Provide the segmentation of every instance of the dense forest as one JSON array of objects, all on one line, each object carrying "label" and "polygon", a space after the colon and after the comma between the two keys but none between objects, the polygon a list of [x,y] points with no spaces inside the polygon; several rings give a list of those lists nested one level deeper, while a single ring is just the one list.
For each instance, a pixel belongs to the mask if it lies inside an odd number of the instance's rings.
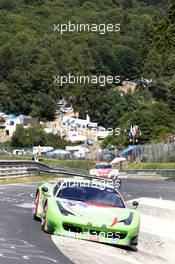
[{"label": "dense forest", "polygon": [[[0,102],[3,111],[16,114],[21,113],[39,117],[41,119],[53,119],[58,100],[63,96],[67,98],[72,95],[74,107],[84,118],[87,112],[93,120],[106,127],[120,127],[124,130],[129,128],[132,124],[137,124],[142,131],[141,142],[160,140],[165,136],[174,133],[175,94],[175,1],[161,0],[47,0],[0,0]],[[65,75],[69,73],[74,74],[78,73],[86,75],[108,75],[121,77],[121,84],[124,79],[135,81],[137,86],[134,92],[121,93],[116,84],[109,84],[104,87],[93,84],[67,84],[63,86],[54,83],[53,75]],[[120,32],[108,32],[102,35],[95,32],[66,32],[62,35],[54,30],[54,24],[69,22],[76,23],[103,23],[121,24]]]}]

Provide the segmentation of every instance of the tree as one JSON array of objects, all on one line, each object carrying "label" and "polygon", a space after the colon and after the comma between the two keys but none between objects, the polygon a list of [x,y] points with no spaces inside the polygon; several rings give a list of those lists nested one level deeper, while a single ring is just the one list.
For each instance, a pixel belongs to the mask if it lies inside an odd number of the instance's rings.
[{"label": "tree", "polygon": [[151,79],[155,80],[162,76],[164,68],[163,67],[162,62],[162,58],[161,54],[160,54],[155,50],[150,50],[144,64],[144,68],[143,71],[144,75],[147,79]]},{"label": "tree", "polygon": [[25,128],[21,125],[17,125],[16,131],[15,132],[12,137],[11,142],[11,146],[16,147],[24,147],[43,146],[51,146],[54,148],[59,148],[63,149],[68,145],[72,145],[72,143],[63,139],[59,136],[57,135],[49,134],[45,133],[43,126],[39,125],[30,126],[29,128]]},{"label": "tree", "polygon": [[171,82],[169,88],[168,97],[168,101],[170,108],[175,115],[175,77],[174,77]]},{"label": "tree", "polygon": [[124,0],[123,4],[123,8],[124,10],[127,9],[133,8],[133,1],[131,0]]},{"label": "tree", "polygon": [[120,148],[124,148],[126,144],[126,137],[125,139],[124,135],[118,135],[120,136],[114,135],[116,136],[109,135],[111,136],[106,137],[103,141],[101,145],[102,148],[107,148],[110,144],[114,146],[118,149]]},{"label": "tree", "polygon": [[168,0],[140,0],[143,2],[147,4],[148,5],[152,5],[155,6],[153,5],[167,4],[168,2]]},{"label": "tree", "polygon": [[11,145],[14,147],[31,147],[40,145],[42,146],[45,144],[46,140],[46,135],[42,126],[40,125],[35,125],[28,128],[24,128],[23,126],[19,125],[18,124],[15,132],[12,137],[11,141]]},{"label": "tree", "polygon": [[18,125],[16,128],[16,130],[12,137],[11,142],[12,147],[29,147],[31,146],[27,136],[27,131],[22,127],[24,126]]},{"label": "tree", "polygon": [[[173,50],[174,44],[174,2],[168,9],[167,13],[164,18],[166,1],[146,0],[109,1],[103,0],[84,1],[64,0],[60,1],[32,0],[0,0],[0,35],[0,96],[3,112],[36,116],[43,120],[54,119],[57,98],[61,96],[65,98],[73,97],[74,108],[80,112],[80,116],[86,117],[87,112],[93,120],[104,126],[117,127],[124,116],[127,125],[131,120],[132,113],[137,115],[132,119],[136,120],[140,113],[134,112],[140,109],[145,116],[145,123],[152,117],[151,112],[144,108],[148,101],[163,100],[172,106],[166,91],[170,86],[175,67],[175,58]],[[149,88],[154,98],[147,98],[148,91],[147,87],[143,92],[141,88],[137,93],[125,91],[122,97],[117,85],[112,84],[102,87],[91,83],[83,85],[78,83],[72,84],[66,83],[62,86],[53,84],[53,75],[66,75],[69,73],[83,75],[106,75],[119,76],[133,80],[140,80],[140,76],[154,79],[153,85]],[[66,23],[68,16],[71,23],[85,23],[102,25],[121,23],[121,32],[106,32],[103,36],[99,32],[64,32],[61,36],[60,32],[53,32],[53,23]],[[152,128],[148,123],[146,130],[148,136]],[[155,35],[155,43],[153,43],[153,35]],[[174,93],[169,89],[170,94]]]},{"label": "tree", "polygon": [[45,0],[24,0],[25,3],[28,4],[41,5],[43,4]]},{"label": "tree", "polygon": [[148,88],[151,92],[153,96],[156,100],[161,101],[159,100],[166,101],[167,103],[168,98],[169,86],[167,82],[163,78],[159,78],[159,79],[154,80],[149,86]]},{"label": "tree", "polygon": [[4,9],[9,11],[14,9],[16,6],[16,5],[13,0],[2,0],[0,4],[0,9]]},{"label": "tree", "polygon": [[[114,48],[114,53],[116,57],[116,59],[115,60],[119,62],[120,67],[118,71],[117,72],[120,76],[124,76],[130,79],[130,80],[135,78],[136,74],[137,60],[138,62],[137,54],[134,49],[127,46],[121,45],[116,45]],[[113,73],[114,75],[114,70]],[[116,74],[116,71],[115,72]]]},{"label": "tree", "polygon": [[46,94],[39,92],[34,96],[33,101],[33,103],[31,107],[31,115],[34,117],[38,117],[41,121],[44,117],[47,120],[54,120],[56,108],[56,101],[50,94]]},{"label": "tree", "polygon": [[129,29],[130,19],[128,13],[126,12],[128,11],[124,12],[124,14],[122,18],[122,21],[121,26],[122,24],[121,28],[120,33],[124,35],[127,34],[129,34]]},{"label": "tree", "polygon": [[175,33],[174,35],[175,29],[175,3],[173,2],[169,7],[167,14],[162,20],[158,22],[154,30],[154,35],[155,43],[158,49],[165,51],[171,51],[168,49],[170,49],[174,48],[175,42]]},{"label": "tree", "polygon": [[139,143],[145,143],[153,141],[151,140],[156,140],[160,137],[158,137],[159,133],[157,133],[159,127],[160,128],[161,127],[160,135],[161,133],[162,135],[162,127],[167,128],[168,129],[163,129],[163,133],[165,136],[166,132],[168,135],[174,131],[174,116],[173,116],[171,111],[168,106],[168,105],[162,102],[151,102],[144,105],[146,106],[141,106],[136,110],[131,113],[127,113],[123,116],[122,117],[120,121],[120,127],[124,129],[129,129],[131,125],[138,125],[141,131],[141,135],[139,141]]},{"label": "tree", "polygon": [[56,149],[58,148],[61,149],[65,149],[66,146],[70,146],[74,144],[73,143],[69,141],[62,139],[60,136],[49,133],[49,134],[46,135],[46,141],[45,146],[50,146]]}]

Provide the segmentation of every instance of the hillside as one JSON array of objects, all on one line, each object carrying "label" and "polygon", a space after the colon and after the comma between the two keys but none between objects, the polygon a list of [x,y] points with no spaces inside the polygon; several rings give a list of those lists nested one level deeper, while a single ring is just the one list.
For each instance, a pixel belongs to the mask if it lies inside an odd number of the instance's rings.
[{"label": "hillside", "polygon": [[[160,132],[160,136],[171,133],[174,129],[174,117],[172,113],[172,96],[174,92],[173,76],[175,67],[174,50],[171,51],[172,56],[161,50],[162,42],[158,45],[160,25],[165,18],[169,10],[174,10],[174,6],[169,8],[168,1],[148,0],[93,0],[89,1],[81,0],[0,0],[0,94],[3,111],[17,113],[30,114],[44,120],[53,120],[58,98],[72,96],[75,110],[79,111],[82,117],[88,113],[93,120],[106,127],[119,127],[128,129],[132,123],[138,123],[144,132],[143,142],[148,141]],[[137,82],[137,87],[133,92],[127,91],[122,96],[116,83],[101,85],[95,84],[67,84],[62,85],[54,82],[54,76],[70,74],[91,76],[120,76],[120,87],[125,79]],[[73,23],[75,27],[81,24],[113,25],[120,24],[120,32],[104,32],[104,26],[98,27],[98,31],[82,32],[78,31],[61,33],[56,30],[54,25]],[[169,17],[166,23],[173,23]],[[148,86],[146,80],[151,80]]]}]

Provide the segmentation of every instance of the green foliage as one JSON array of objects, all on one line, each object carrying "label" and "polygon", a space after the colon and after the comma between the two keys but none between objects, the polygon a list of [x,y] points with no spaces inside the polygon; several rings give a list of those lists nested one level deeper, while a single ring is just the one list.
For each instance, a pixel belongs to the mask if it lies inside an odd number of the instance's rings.
[{"label": "green foliage", "polygon": [[160,162],[162,163],[144,163],[140,162],[142,163],[131,163],[127,165],[129,165],[129,169],[166,169],[164,170],[168,169],[166,170],[171,169],[175,169],[175,163],[173,162],[169,163],[165,162],[167,163]]},{"label": "green foliage", "polygon": [[57,135],[49,134],[45,133],[43,126],[39,125],[35,125],[28,128],[24,128],[23,126],[19,125],[18,125],[14,134],[12,137],[11,142],[11,146],[16,147],[31,147],[40,145],[43,146],[51,146],[55,148],[59,148],[64,149],[66,145],[71,145],[71,142],[65,141],[67,140],[62,139]]},{"label": "green foliage", "polygon": [[175,115],[175,75],[174,78],[173,77],[169,85],[168,99],[170,107],[171,107],[171,109]]},{"label": "green foliage", "polygon": [[[91,116],[92,121],[96,121],[101,125],[114,128],[119,126],[128,130],[131,124],[136,123],[142,128],[143,132],[141,142],[147,142],[154,139],[159,133],[156,129],[161,130],[160,135],[173,131],[175,97],[174,86],[175,58],[174,46],[175,42],[175,5],[173,1],[166,12],[167,0],[114,0],[110,1],[102,0],[91,0],[87,1],[81,0],[0,0],[0,100],[5,112],[19,114],[21,113],[39,117],[40,120],[53,120],[58,99],[62,96],[66,98],[72,96],[75,110],[79,111],[81,117],[85,117],[87,113]],[[68,73],[86,75],[120,75],[122,80],[126,78],[130,80],[152,79],[152,83],[148,86],[139,84],[136,91],[120,92],[117,86],[113,84],[102,87],[93,84],[83,85],[79,84],[73,85],[67,84],[62,87],[53,83],[53,75],[67,75]],[[67,22],[82,23],[112,24],[121,23],[121,33],[109,32],[103,35],[96,32],[66,32],[62,35],[58,32],[54,32],[54,24]],[[19,128],[13,138],[13,145],[30,146],[37,143],[48,143],[47,135],[38,133],[35,138],[27,136],[26,131]],[[56,145],[56,139],[52,137],[53,142]],[[32,134],[37,132],[32,130]]]},{"label": "green foliage", "polygon": [[167,101],[169,92],[169,85],[166,80],[163,79],[163,78],[159,78],[157,79],[149,86],[149,90],[150,90],[154,98],[159,101],[160,100],[162,100]]},{"label": "green foliage", "polygon": [[102,148],[107,148],[110,144],[114,146],[119,149],[124,147],[126,143],[127,139],[126,140],[125,136],[121,135],[117,136],[119,135],[112,136],[111,134],[110,136],[106,137],[103,141],[101,145]]},{"label": "green foliage", "polygon": [[13,0],[1,0],[0,5],[0,9],[4,9],[9,11],[14,9],[16,6],[16,5]]},{"label": "green foliage", "polygon": [[52,134],[48,134],[47,133],[46,138],[45,146],[50,146],[56,149],[58,148],[61,149],[65,149],[66,146],[70,146],[74,144],[71,143],[73,142],[67,141],[63,139],[57,135]]},{"label": "green foliage", "polygon": [[152,5],[155,6],[153,5],[167,4],[168,2],[168,0],[140,0],[143,2],[148,5]]},{"label": "green foliage", "polygon": [[171,129],[168,127],[164,125],[159,125],[155,126],[155,127],[152,134],[151,135],[151,140],[149,140],[153,143],[162,142],[160,141],[164,142],[166,137],[168,136],[166,135],[171,135],[172,133],[172,129]]},{"label": "green foliage", "polygon": [[151,49],[148,54],[147,58],[146,58],[144,66],[144,72],[148,78],[155,80],[161,77],[163,73],[163,68],[161,55],[156,51],[152,49]]},{"label": "green foliage", "polygon": [[150,103],[144,106],[145,107],[141,106],[136,110],[131,113],[126,113],[121,119],[121,127],[126,129],[132,125],[139,125],[142,134],[139,138],[139,143],[144,143],[154,141],[160,142],[159,141],[163,140],[166,135],[169,135],[174,132],[174,118],[170,110],[166,104],[162,102],[150,102]]},{"label": "green foliage", "polygon": [[14,147],[29,147],[41,145],[42,146],[45,144],[46,140],[46,135],[42,126],[40,125],[35,125],[28,128],[26,128],[22,127],[24,126],[18,125],[14,134],[12,137],[11,141],[11,145]]},{"label": "green foliage", "polygon": [[125,0],[123,3],[123,9],[133,8],[133,0]]},{"label": "green foliage", "polygon": [[53,120],[54,118],[56,107],[56,101],[48,94],[46,94],[39,92],[34,96],[32,107],[31,115],[34,117],[38,117],[40,119],[47,118],[45,119]]},{"label": "green foliage", "polygon": [[[84,106],[80,104],[79,95],[84,92],[84,85],[76,85],[76,88],[69,85],[62,87],[53,84],[53,75],[57,74],[78,73],[92,75],[90,74],[120,75],[132,79],[138,78],[144,63],[143,59],[148,51],[149,41],[149,29],[154,19],[154,15],[161,15],[162,10],[154,10],[151,4],[146,8],[140,4],[140,1],[126,0],[114,1],[82,1],[64,0],[60,1],[56,0],[19,0],[15,1],[9,0],[1,0],[0,3],[0,71],[0,93],[4,111],[8,112],[30,114],[37,116],[41,119],[45,118],[53,120],[57,101],[61,95],[66,97],[73,95],[74,99],[74,103],[79,110],[83,111]],[[53,24],[62,23],[66,23],[70,20],[71,22],[88,23],[121,23],[121,34],[117,33],[106,33],[105,36],[95,32],[87,33],[76,32],[74,33],[66,33],[61,36],[60,33],[53,31]],[[94,97],[98,97],[98,89],[92,84],[86,88],[92,91]],[[94,119],[100,120],[98,113],[96,113]],[[92,112],[96,112],[96,102],[94,105]],[[127,8],[127,13],[122,11]],[[138,13],[138,6],[140,9]]]},{"label": "green foliage", "polygon": [[160,49],[164,49],[162,50],[167,51],[167,49],[170,49],[174,47],[175,43],[175,5],[174,1],[173,1],[169,8],[166,16],[159,22],[157,24],[155,28],[155,40],[156,46]]},{"label": "green foliage", "polygon": [[64,160],[48,159],[43,159],[43,162],[49,165],[50,166],[60,167],[75,168],[84,170],[88,170],[89,171],[94,166],[96,162],[93,160]]},{"label": "green foliage", "polygon": [[[167,106],[165,108],[163,114],[163,107],[161,113],[157,114],[157,120],[155,116],[155,123],[157,126],[152,134],[152,137],[158,140],[159,138],[159,134],[163,136],[163,134],[174,133],[173,124],[174,124],[175,102],[175,84],[174,80],[175,66],[175,54],[174,50],[175,42],[175,5],[174,1],[171,1],[166,14],[163,18],[155,23],[153,29],[153,42],[150,49],[146,59],[143,71],[144,77],[153,79],[151,83],[148,88],[151,92],[155,100],[161,100],[165,102]],[[162,120],[167,117],[167,122]],[[160,116],[164,117],[162,117],[160,121]]]}]

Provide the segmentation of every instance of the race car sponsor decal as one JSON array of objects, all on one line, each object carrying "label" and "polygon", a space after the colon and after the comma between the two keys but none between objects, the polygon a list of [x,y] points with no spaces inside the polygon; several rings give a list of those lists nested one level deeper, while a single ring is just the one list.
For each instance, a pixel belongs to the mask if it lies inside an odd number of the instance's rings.
[{"label": "race car sponsor decal", "polygon": [[91,240],[95,241],[99,241],[99,236],[97,235],[92,235],[88,238]]},{"label": "race car sponsor decal", "polygon": [[118,221],[117,217],[115,217],[112,224],[109,226],[111,227],[115,226],[118,222]]},{"label": "race car sponsor decal", "polygon": [[100,204],[92,202],[84,202],[87,204],[93,206],[101,207],[106,208],[116,208],[116,206],[108,205]]},{"label": "race car sponsor decal", "polygon": [[79,201],[69,200],[64,199],[64,200],[62,199],[61,201],[63,206],[65,206],[69,209],[74,211],[75,210],[80,211],[86,208],[87,206],[88,208],[88,204],[84,202]]},{"label": "race car sponsor decal", "polygon": [[111,241],[112,244],[117,244],[119,240],[119,238],[113,238]]}]

